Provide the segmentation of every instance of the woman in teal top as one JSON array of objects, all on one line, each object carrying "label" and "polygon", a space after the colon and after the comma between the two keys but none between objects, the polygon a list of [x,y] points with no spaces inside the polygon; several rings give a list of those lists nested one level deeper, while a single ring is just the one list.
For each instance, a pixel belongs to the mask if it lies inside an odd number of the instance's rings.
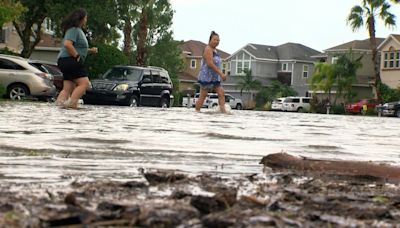
[{"label": "woman in teal top", "polygon": [[87,19],[87,13],[85,9],[77,9],[65,18],[62,23],[62,26],[64,34],[63,45],[58,56],[58,65],[63,74],[63,88],[58,97],[56,103],[58,105],[62,105],[67,108],[77,108],[79,99],[82,97],[89,85],[89,79],[83,65],[88,53],[97,53],[97,48],[89,48],[87,39],[82,29],[82,27],[86,25]]}]

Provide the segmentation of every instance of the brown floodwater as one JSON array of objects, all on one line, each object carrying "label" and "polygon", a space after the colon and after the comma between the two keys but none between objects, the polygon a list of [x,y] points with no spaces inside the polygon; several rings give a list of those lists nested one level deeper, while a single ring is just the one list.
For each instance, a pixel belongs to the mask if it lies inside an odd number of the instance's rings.
[{"label": "brown floodwater", "polygon": [[212,110],[204,109],[202,113],[195,113],[194,109],[180,108],[165,109],[142,107],[135,108],[112,106],[97,106],[83,105],[81,110],[60,109],[51,103],[2,101],[0,105],[0,179],[3,184],[33,183],[50,184],[67,184],[74,180],[97,180],[101,179],[126,180],[140,178],[140,169],[159,169],[178,170],[191,174],[208,173],[231,176],[255,173],[261,173],[263,167],[259,163],[262,157],[268,154],[283,151],[291,154],[317,158],[358,160],[390,163],[396,165],[400,165],[400,118],[396,118],[340,115],[328,115],[276,112],[242,111],[232,110],[230,115],[220,114]]}]

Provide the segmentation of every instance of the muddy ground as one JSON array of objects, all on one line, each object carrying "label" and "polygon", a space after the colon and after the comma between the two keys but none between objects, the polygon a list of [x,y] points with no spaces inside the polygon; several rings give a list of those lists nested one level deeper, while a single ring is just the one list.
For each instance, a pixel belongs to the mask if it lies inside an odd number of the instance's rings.
[{"label": "muddy ground", "polygon": [[329,176],[305,176],[290,172],[278,173],[267,169],[265,174],[257,174],[234,178],[226,178],[204,174],[195,176],[169,171],[148,171],[143,173],[143,181],[117,182],[113,181],[73,182],[67,187],[61,189],[45,188],[29,185],[1,186],[0,205],[0,227],[9,227],[137,227],[397,227],[400,222],[400,187],[396,184],[390,184],[380,180],[356,178],[352,179]]}]

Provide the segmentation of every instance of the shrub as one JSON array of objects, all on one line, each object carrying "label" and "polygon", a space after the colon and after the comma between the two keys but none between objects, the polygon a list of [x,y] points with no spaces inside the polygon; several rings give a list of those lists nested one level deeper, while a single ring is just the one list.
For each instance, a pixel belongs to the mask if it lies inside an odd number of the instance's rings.
[{"label": "shrub", "polygon": [[117,47],[105,44],[95,44],[94,46],[98,47],[98,53],[96,54],[88,55],[87,60],[86,58],[85,64],[86,68],[91,79],[99,78],[100,75],[104,74],[107,70],[113,66],[118,65],[123,65],[128,64],[128,59]]},{"label": "shrub", "polygon": [[337,104],[331,107],[331,113],[336,114],[345,114],[345,109],[344,105],[340,104]]}]

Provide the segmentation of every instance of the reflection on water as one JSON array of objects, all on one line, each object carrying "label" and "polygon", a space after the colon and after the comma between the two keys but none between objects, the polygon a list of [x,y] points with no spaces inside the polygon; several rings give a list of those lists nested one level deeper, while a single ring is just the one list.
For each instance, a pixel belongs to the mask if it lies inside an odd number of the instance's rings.
[{"label": "reflection on water", "polygon": [[317,158],[325,158],[378,161],[400,164],[400,118],[383,118],[356,116],[343,116],[274,112],[239,111],[233,110],[231,115],[225,115],[204,110],[205,113],[196,113],[193,109],[179,108],[164,109],[154,108],[137,108],[106,106],[85,106],[80,110],[61,109],[49,103],[16,102],[1,102],[0,107],[0,175],[2,182],[23,182],[60,183],[78,179],[86,179],[107,178],[121,180],[138,178],[138,168],[179,170],[189,173],[219,173],[225,175],[236,175],[261,172],[262,168],[258,163],[262,157],[268,154],[283,151],[299,155]]}]

